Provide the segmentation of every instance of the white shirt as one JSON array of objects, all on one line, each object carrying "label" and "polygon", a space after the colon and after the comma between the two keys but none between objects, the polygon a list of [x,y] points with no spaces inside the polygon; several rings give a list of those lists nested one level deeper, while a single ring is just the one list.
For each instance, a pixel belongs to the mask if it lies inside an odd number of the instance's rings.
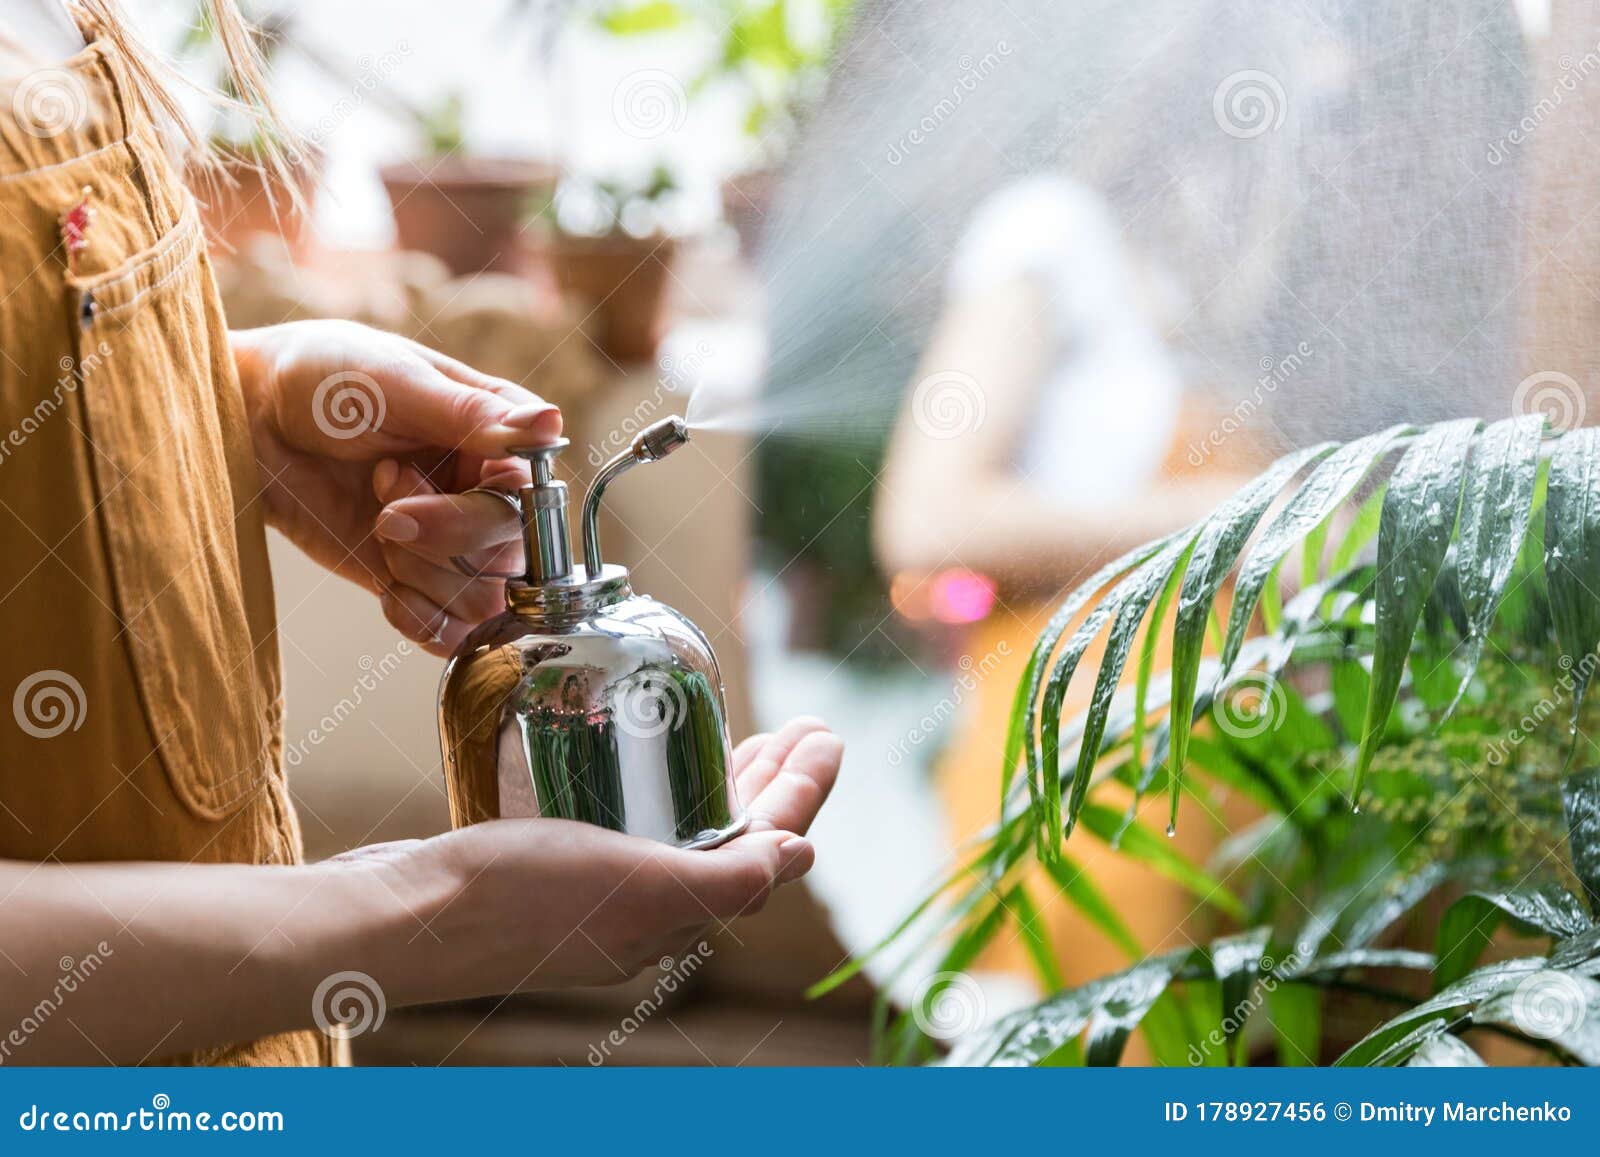
[{"label": "white shirt", "polygon": [[1154,479],[1178,430],[1181,374],[1138,293],[1134,268],[1106,202],[1086,186],[1062,176],[1035,174],[992,195],[979,208],[952,259],[948,285],[952,299],[987,292],[1023,276],[1033,279],[1043,292],[1056,346],[1015,464],[1033,485],[1066,504],[1091,505],[1101,493],[1133,493]]}]

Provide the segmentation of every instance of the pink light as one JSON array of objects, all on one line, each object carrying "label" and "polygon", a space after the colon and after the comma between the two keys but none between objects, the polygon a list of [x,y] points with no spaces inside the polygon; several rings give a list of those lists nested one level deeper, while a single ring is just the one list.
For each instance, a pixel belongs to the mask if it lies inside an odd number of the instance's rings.
[{"label": "pink light", "polygon": [[945,624],[965,624],[980,621],[990,613],[996,601],[996,584],[989,577],[970,570],[956,568],[941,572],[932,579],[930,594],[931,611],[934,618]]}]

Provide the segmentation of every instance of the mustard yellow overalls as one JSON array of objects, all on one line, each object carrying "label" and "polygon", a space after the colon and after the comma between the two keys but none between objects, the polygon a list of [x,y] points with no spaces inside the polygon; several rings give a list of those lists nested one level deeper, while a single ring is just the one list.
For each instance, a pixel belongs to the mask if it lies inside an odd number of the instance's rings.
[{"label": "mustard yellow overalls", "polygon": [[[281,678],[259,477],[225,325],[193,200],[170,165],[121,57],[99,38],[69,61],[31,74],[0,103],[0,622],[0,857],[30,861],[130,860],[280,865],[298,862],[302,848],[281,765]],[[184,1063],[320,1065],[338,1061],[338,1043],[309,1029],[161,1060]],[[90,211],[84,246],[69,263],[62,222],[87,191]]]}]

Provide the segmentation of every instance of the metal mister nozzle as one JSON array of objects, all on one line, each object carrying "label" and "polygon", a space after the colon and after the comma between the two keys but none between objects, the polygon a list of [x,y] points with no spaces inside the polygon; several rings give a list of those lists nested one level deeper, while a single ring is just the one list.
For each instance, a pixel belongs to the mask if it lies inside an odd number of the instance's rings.
[{"label": "metal mister nozzle", "polygon": [[569,439],[559,438],[547,445],[514,450],[515,454],[528,460],[532,470],[532,483],[519,491],[526,531],[524,538],[527,581],[538,585],[568,578],[572,571],[568,514],[567,484],[554,478],[553,461],[555,456],[570,445]]},{"label": "metal mister nozzle", "polygon": [[585,568],[591,577],[598,575],[603,565],[598,529],[598,510],[606,487],[618,476],[640,463],[658,461],[687,443],[690,437],[688,423],[681,416],[673,415],[649,425],[636,435],[628,448],[611,459],[599,470],[586,495],[581,518],[584,543]]}]

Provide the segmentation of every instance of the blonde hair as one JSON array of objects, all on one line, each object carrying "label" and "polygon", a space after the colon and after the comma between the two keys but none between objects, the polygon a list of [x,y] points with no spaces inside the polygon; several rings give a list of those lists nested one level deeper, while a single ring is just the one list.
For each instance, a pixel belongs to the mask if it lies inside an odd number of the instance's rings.
[{"label": "blonde hair", "polygon": [[[161,127],[168,146],[180,158],[189,175],[211,185],[233,182],[227,168],[241,164],[259,166],[287,191],[293,210],[306,209],[294,169],[310,164],[312,159],[299,135],[290,128],[273,100],[259,43],[260,32],[245,19],[236,0],[202,0],[202,16],[225,59],[227,92],[205,88],[188,81],[137,35],[117,0],[69,0],[85,26],[111,42],[126,65],[138,98]],[[183,110],[173,91],[179,83],[199,91],[216,109],[242,117],[251,128],[254,145],[249,153],[219,145],[201,132]]]}]

